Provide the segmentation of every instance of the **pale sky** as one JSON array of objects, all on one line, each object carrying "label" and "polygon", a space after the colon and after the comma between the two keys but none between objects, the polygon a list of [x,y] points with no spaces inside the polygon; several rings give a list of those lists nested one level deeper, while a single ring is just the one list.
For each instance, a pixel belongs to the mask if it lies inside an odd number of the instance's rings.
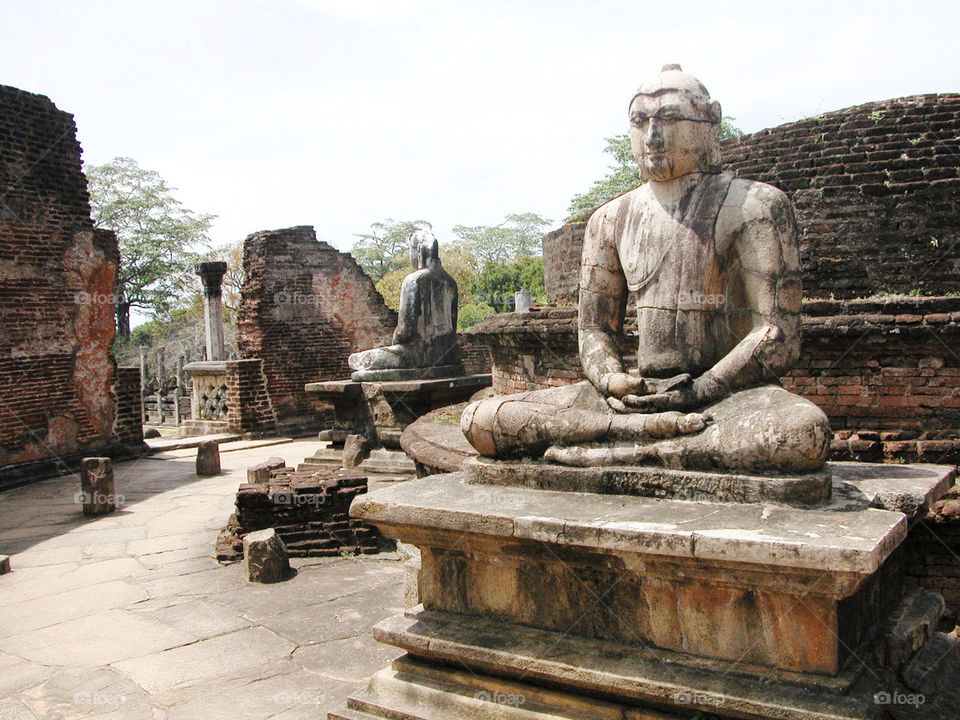
[{"label": "pale sky", "polygon": [[907,95],[960,90],[957,31],[960,26],[960,2],[704,2],[345,0],[103,2],[31,0],[0,0],[0,83],[43,94],[75,116],[86,163],[100,164],[122,154],[163,175],[189,209],[218,215],[211,234],[215,245],[236,241],[257,230],[313,224],[319,237],[344,250],[377,219],[427,219],[443,243],[452,239],[452,225],[497,224],[507,213],[533,211],[561,224],[571,197],[605,172],[604,138],[625,131],[627,104],[636,86],[666,63],[677,62],[701,79],[738,126],[749,132],[860,103]]}]

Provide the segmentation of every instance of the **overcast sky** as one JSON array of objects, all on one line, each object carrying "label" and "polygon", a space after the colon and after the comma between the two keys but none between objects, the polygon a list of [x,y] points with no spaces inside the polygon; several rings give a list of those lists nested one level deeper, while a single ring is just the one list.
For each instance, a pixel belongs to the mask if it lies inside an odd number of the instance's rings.
[{"label": "overcast sky", "polygon": [[0,83],[49,96],[60,108],[75,115],[86,164],[99,164],[124,154],[168,179],[187,208],[218,215],[211,235],[215,245],[236,241],[257,230],[313,224],[319,237],[345,250],[378,219],[427,219],[444,243],[456,224],[496,224],[508,213],[534,211],[560,224],[572,195],[585,189],[607,169],[604,138],[626,130],[626,106],[636,86],[665,63],[676,62],[700,78],[739,127],[749,132],[859,103],[906,95],[960,90],[957,38],[960,16],[957,2],[625,2],[381,0],[326,0],[113,2],[0,0]]}]

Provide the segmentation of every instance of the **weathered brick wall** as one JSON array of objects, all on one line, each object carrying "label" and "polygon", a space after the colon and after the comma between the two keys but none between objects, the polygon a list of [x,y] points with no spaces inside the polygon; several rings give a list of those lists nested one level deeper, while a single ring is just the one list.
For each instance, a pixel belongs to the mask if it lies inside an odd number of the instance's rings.
[{"label": "weathered brick wall", "polygon": [[65,469],[81,454],[103,454],[120,446],[115,425],[117,414],[116,366],[110,350],[114,334],[113,298],[118,257],[117,242],[111,232],[94,231],[73,116],[58,110],[48,98],[0,85],[0,245],[3,255],[3,271],[0,275],[0,433],[0,476],[20,474],[33,463]]},{"label": "weathered brick wall", "polygon": [[[795,207],[799,226],[804,296],[813,297],[860,298],[884,292],[935,295],[960,292],[960,139],[960,94],[913,96],[865,104],[761,131],[723,143],[724,168],[741,176],[773,184],[788,193]],[[585,222],[556,229],[544,237],[545,284],[550,303],[559,305],[577,303],[580,253]]]},{"label": "weathered brick wall", "polygon": [[956,622],[960,620],[960,545],[960,487],[954,486],[909,532],[905,545],[908,576],[919,586],[942,593],[946,604],[946,614]]},{"label": "weathered brick wall", "polygon": [[262,358],[267,390],[281,433],[286,428],[309,429],[321,424],[320,407],[303,390],[306,382],[349,378],[348,355],[358,350],[389,344],[397,321],[396,314],[386,306],[373,284],[350,255],[341,253],[326,243],[317,241],[313,227],[303,226],[255,233],[245,239],[243,259],[245,278],[238,317],[238,344],[241,358]]},{"label": "weathered brick wall", "polygon": [[267,389],[262,359],[257,358],[227,361],[225,378],[227,391],[227,422],[231,431],[245,434],[256,435],[270,434],[276,431],[276,418]]},{"label": "weathered brick wall", "polygon": [[139,367],[118,367],[117,372],[116,390],[117,400],[117,412],[114,427],[119,442],[126,446],[138,447],[143,444],[142,410],[141,393],[141,376]]},{"label": "weathered brick wall", "polygon": [[906,97],[861,105],[769,129],[724,144],[724,167],[742,176],[773,184],[788,193],[795,207],[801,231],[800,239],[804,290],[809,297],[866,297],[880,292],[907,293],[915,289],[929,295],[960,292],[960,110],[960,93]]},{"label": "weathered brick wall", "polygon": [[491,372],[491,363],[490,352],[488,344],[470,332],[460,332],[457,337],[461,358],[467,375],[478,374],[485,374]]},{"label": "weathered brick wall", "polygon": [[544,262],[544,280],[548,303],[555,306],[576,305],[578,300],[580,263],[586,220],[567,224],[543,236],[542,243],[542,251]]},{"label": "weathered brick wall", "polygon": [[[939,298],[907,298],[876,301],[818,301],[804,304],[802,355],[796,369],[782,381],[787,388],[805,396],[825,410],[836,432],[833,457],[841,459],[917,461],[956,463],[960,458],[960,357],[956,353],[960,336],[960,297]],[[553,309],[522,314],[512,313],[491,317],[474,328],[475,338],[490,345],[494,390],[502,394],[571,383],[584,379],[578,358],[575,309]],[[633,364],[636,350],[630,320],[620,344],[626,363]]]}]

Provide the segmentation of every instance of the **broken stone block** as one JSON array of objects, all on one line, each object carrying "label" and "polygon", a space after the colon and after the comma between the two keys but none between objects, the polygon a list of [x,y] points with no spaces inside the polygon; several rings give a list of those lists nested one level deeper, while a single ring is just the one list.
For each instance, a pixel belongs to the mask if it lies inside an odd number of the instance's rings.
[{"label": "broken stone block", "polygon": [[900,671],[925,644],[935,631],[939,620],[945,609],[944,599],[939,593],[919,589],[915,589],[905,596],[887,621],[887,627],[882,637],[880,648],[883,654],[881,662],[895,671]]},{"label": "broken stone block", "polygon": [[5,555],[0,555],[0,575],[10,572],[11,569],[10,566],[9,556]]},{"label": "broken stone block", "polygon": [[285,545],[273,528],[248,533],[243,540],[244,560],[249,581],[263,583],[272,583],[281,581],[287,578],[290,573],[289,559]]},{"label": "broken stone block", "polygon": [[344,445],[342,464],[344,468],[351,468],[359,466],[362,461],[369,455],[370,449],[370,441],[365,435],[357,434],[352,434],[347,436]]},{"label": "broken stone block", "polygon": [[79,498],[85,515],[96,516],[112,513],[116,508],[116,499],[114,479],[111,459],[107,457],[92,457],[81,459],[81,490]]},{"label": "broken stone block", "polygon": [[211,476],[220,474],[221,468],[218,442],[214,440],[202,441],[198,446],[198,450],[196,462],[196,474],[202,476]]},{"label": "broken stone block", "polygon": [[268,482],[271,471],[285,467],[285,463],[284,459],[277,457],[272,457],[261,463],[247,469],[247,483],[252,484]]}]

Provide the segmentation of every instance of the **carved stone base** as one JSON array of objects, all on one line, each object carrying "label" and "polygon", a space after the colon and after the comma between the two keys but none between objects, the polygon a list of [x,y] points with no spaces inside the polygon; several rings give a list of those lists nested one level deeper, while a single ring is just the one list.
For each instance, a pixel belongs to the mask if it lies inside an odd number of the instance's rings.
[{"label": "carved stone base", "polygon": [[[927,466],[912,474],[895,465],[885,481],[879,468],[847,467],[843,495],[824,507],[802,509],[767,503],[740,504],[686,501],[470,483],[465,473],[438,475],[386,488],[354,501],[351,516],[376,525],[387,536],[421,548],[420,588],[424,607],[384,621],[374,631],[375,638],[409,653],[330,718],[504,719],[591,718],[687,718],[702,710],[723,718],[832,720],[886,717],[873,701],[876,692],[898,693],[896,670],[882,666],[876,640],[904,597],[902,554],[898,550],[909,521],[901,512],[881,509],[885,497],[919,508],[937,497],[954,476],[951,468]],[[906,472],[908,491],[896,493]]]},{"label": "carved stone base", "polygon": [[326,439],[334,440],[347,434],[363,434],[384,448],[399,449],[401,432],[411,423],[429,411],[466,400],[479,390],[490,385],[492,377],[488,374],[437,378],[424,378],[370,382],[358,382],[351,380],[310,383],[305,386],[306,392],[314,394],[320,401],[334,405],[335,423]]}]

